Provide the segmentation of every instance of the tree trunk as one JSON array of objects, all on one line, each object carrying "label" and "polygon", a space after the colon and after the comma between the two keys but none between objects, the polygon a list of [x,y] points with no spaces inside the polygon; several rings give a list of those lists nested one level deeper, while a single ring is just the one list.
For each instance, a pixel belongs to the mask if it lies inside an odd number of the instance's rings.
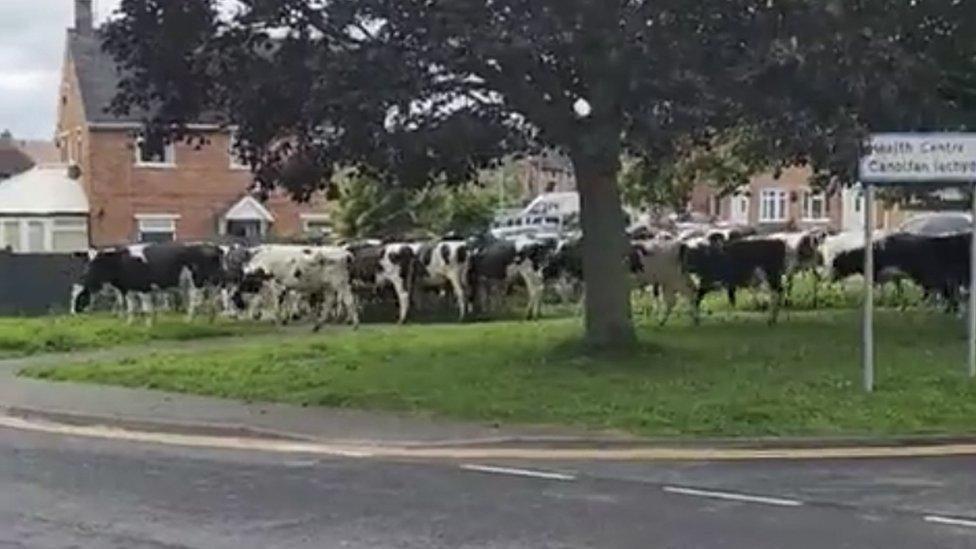
[{"label": "tree trunk", "polygon": [[585,333],[587,342],[592,346],[604,348],[624,348],[632,345],[636,340],[631,313],[631,286],[627,273],[626,261],[628,254],[624,217],[619,190],[616,184],[619,161],[614,158],[607,162],[594,162],[589,160],[575,159],[578,186],[581,200],[581,222],[584,234],[583,241],[583,266],[585,286]]}]

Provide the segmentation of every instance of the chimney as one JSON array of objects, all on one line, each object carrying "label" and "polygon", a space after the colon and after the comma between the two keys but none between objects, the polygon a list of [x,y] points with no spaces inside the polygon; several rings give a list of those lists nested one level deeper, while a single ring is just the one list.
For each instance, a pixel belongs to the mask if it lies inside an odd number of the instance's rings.
[{"label": "chimney", "polygon": [[94,25],[93,0],[74,0],[75,10],[75,22],[74,29],[76,33],[83,35],[90,35],[93,33]]}]

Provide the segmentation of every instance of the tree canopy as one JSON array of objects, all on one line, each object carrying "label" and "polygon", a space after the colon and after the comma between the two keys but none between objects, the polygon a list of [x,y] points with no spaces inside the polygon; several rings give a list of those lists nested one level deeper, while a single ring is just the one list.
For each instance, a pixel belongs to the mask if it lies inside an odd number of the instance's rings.
[{"label": "tree canopy", "polygon": [[[956,0],[238,0],[230,14],[221,14],[214,0],[125,0],[106,30],[106,45],[126,72],[114,109],[144,108],[161,128],[207,117],[235,127],[261,184],[286,186],[299,197],[324,184],[335,166],[351,165],[371,170],[394,185],[417,186],[433,180],[468,181],[474,171],[508,154],[552,148],[569,155],[575,166],[581,195],[587,299],[587,333],[592,342],[611,344],[633,339],[622,258],[625,248],[617,175],[623,154],[649,162],[678,157],[685,147],[708,147],[732,128],[750,127],[749,154],[772,165],[810,163],[819,175],[851,182],[863,134],[870,130],[966,129],[973,126],[976,5]],[[311,168],[289,178],[292,161]]]}]

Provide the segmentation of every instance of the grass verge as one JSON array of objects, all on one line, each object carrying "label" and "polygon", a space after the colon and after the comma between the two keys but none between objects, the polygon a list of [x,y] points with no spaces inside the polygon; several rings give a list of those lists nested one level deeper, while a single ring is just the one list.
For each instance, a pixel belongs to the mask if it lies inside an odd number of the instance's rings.
[{"label": "grass verge", "polygon": [[48,352],[64,352],[143,343],[158,340],[170,340],[181,341],[250,334],[266,331],[271,327],[250,323],[217,321],[214,325],[200,319],[188,325],[180,316],[170,315],[160,317],[156,325],[150,329],[140,322],[130,326],[121,320],[109,315],[92,315],[74,317],[0,318],[0,356],[20,356]]},{"label": "grass verge", "polygon": [[642,326],[640,350],[628,355],[594,356],[582,352],[575,342],[580,330],[578,321],[558,320],[535,323],[501,323],[451,326],[371,327],[355,333],[345,331],[290,339],[277,346],[253,345],[191,355],[154,354],[137,359],[100,364],[28,369],[22,374],[42,379],[110,384],[263,401],[428,413],[458,419],[559,424],[621,430],[652,436],[729,436],[958,433],[976,431],[976,384],[963,376],[964,330],[961,322],[932,312],[878,312],[878,389],[872,396],[860,392],[858,315],[855,311],[794,313],[777,327],[766,327],[763,315],[724,315],[711,318],[699,329],[682,322],[662,329]]}]

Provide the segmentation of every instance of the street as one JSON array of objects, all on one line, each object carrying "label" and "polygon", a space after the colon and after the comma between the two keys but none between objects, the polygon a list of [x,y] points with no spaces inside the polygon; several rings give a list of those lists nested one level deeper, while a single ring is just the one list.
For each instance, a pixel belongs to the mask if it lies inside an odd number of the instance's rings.
[{"label": "street", "polygon": [[0,430],[0,547],[253,548],[333,547],[372,548],[704,547],[750,548],[893,547],[976,547],[976,528],[965,517],[976,517],[972,458],[852,461],[716,463],[536,463],[385,462],[369,459],[322,459],[290,455],[191,449]]}]

